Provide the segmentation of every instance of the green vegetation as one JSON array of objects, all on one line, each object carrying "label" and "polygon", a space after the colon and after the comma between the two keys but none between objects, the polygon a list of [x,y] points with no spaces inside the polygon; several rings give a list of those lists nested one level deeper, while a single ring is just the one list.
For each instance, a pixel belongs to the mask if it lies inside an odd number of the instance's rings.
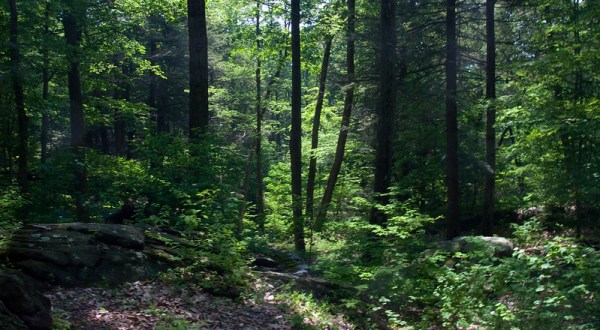
[{"label": "green vegetation", "polygon": [[[600,2],[590,0],[462,1],[354,0],[253,1],[249,0],[61,0],[7,0],[0,10],[0,248],[13,230],[30,223],[101,222],[176,230],[182,241],[158,236],[182,260],[192,261],[162,275],[174,285],[201,287],[207,292],[240,300],[251,298],[257,279],[250,266],[253,257],[292,254],[310,264],[310,273],[332,286],[317,298],[291,285],[273,292],[274,300],[288,303],[289,321],[297,329],[324,328],[344,317],[359,328],[600,329],[600,254],[600,46]],[[515,244],[511,255],[470,237],[479,235],[505,237]],[[187,320],[168,319],[157,328],[187,328]],[[463,235],[468,249],[452,248]],[[281,259],[287,274],[297,264]],[[68,321],[58,321],[56,328],[69,328]]]}]

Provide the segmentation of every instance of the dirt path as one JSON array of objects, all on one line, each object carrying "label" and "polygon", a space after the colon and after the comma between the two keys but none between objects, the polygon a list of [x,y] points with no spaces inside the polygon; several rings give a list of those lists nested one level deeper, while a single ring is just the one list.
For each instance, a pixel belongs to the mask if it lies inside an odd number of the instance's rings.
[{"label": "dirt path", "polygon": [[55,288],[46,294],[52,301],[53,313],[65,327],[69,325],[71,329],[215,329],[292,329],[285,316],[284,307],[272,301],[261,299],[257,302],[249,299],[239,302],[235,302],[229,299],[215,297],[198,290],[187,288],[178,288],[172,285],[157,281],[129,283],[114,289],[82,288]]}]

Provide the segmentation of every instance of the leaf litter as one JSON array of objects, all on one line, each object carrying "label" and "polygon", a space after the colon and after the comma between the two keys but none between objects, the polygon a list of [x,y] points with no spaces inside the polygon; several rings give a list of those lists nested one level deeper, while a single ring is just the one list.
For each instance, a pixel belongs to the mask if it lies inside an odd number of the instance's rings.
[{"label": "leaf litter", "polygon": [[284,308],[280,302],[276,302],[271,299],[247,299],[238,301],[212,296],[198,288],[178,286],[158,280],[131,282],[115,288],[71,288],[55,287],[46,294],[51,300],[55,317],[63,324],[68,324],[71,329],[94,329],[98,330],[109,329],[123,330],[130,329],[268,329],[274,330],[293,329],[286,317]]}]

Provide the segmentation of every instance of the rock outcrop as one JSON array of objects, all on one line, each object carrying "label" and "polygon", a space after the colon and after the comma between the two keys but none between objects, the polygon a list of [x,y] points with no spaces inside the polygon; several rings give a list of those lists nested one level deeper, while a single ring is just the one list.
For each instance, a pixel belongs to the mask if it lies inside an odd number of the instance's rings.
[{"label": "rock outcrop", "polygon": [[179,262],[177,245],[191,245],[188,241],[174,235],[141,227],[110,224],[88,223],[66,223],[58,224],[28,225],[14,232],[0,251],[0,258],[9,262],[12,268],[20,269],[26,274],[43,282],[67,286],[114,285],[147,278],[156,274]]},{"label": "rock outcrop", "polygon": [[509,257],[513,254],[514,244],[507,239],[503,237],[473,236],[462,236],[448,241],[440,241],[435,244],[435,248],[427,250],[425,254],[432,255],[437,250],[447,251],[453,253],[459,252],[463,253],[480,252],[486,252],[496,257]]},{"label": "rock outcrop", "polygon": [[6,269],[0,269],[0,324],[3,329],[16,329],[47,330],[51,328],[52,324],[52,320],[50,302],[42,293],[42,289],[41,284],[34,279],[18,271]]}]

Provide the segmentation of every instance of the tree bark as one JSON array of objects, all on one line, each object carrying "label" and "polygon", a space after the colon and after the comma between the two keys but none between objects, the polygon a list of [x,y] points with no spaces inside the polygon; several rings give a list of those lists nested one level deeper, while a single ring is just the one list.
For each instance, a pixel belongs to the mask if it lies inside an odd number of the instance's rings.
[{"label": "tree bark", "polygon": [[189,55],[190,59],[189,66],[190,85],[189,98],[189,136],[190,140],[195,140],[199,138],[208,126],[209,119],[208,90],[208,71],[207,32],[205,6],[205,0],[188,0],[188,22],[189,44]]},{"label": "tree bark", "polygon": [[262,47],[260,22],[261,2],[257,0],[256,7],[256,42],[257,52],[255,77],[256,83],[256,125],[255,148],[256,174],[256,213],[256,220],[260,231],[264,232],[264,223],[265,219],[264,208],[264,189],[262,167],[262,129],[263,113],[262,104],[261,73],[261,53]]},{"label": "tree bark", "polygon": [[319,81],[319,87],[313,122],[311,141],[311,149],[308,174],[307,182],[306,203],[306,218],[312,223],[314,211],[314,194],[317,163],[316,153],[318,146],[320,123],[322,108],[324,99],[325,89],[332,44],[333,36],[326,36],[325,47]]},{"label": "tree bark", "polygon": [[[396,72],[395,67],[396,34],[395,30],[396,0],[381,0],[381,9],[380,48],[379,71],[380,69],[379,87],[380,93],[377,108],[376,151],[374,181],[374,187],[375,203],[382,205],[386,205],[389,199],[387,193],[391,182],[392,156],[392,141],[393,133],[394,113],[396,105],[396,81],[395,76]],[[371,211],[369,222],[372,224],[383,225],[387,220],[386,215],[375,205]]]},{"label": "tree bark", "polygon": [[77,19],[85,16],[85,10],[76,15],[73,8],[68,8],[62,20],[66,40],[68,48],[68,85],[70,105],[70,115],[71,145],[76,158],[75,163],[75,176],[76,180],[74,196],[76,209],[76,215],[79,221],[84,221],[86,216],[83,204],[83,200],[87,190],[87,175],[85,167],[85,162],[84,143],[85,133],[83,103],[80,69],[80,51],[81,33]]},{"label": "tree bark", "polygon": [[341,126],[338,139],[335,156],[318,212],[315,225],[315,230],[320,231],[325,220],[328,208],[331,202],[345,153],[345,147],[350,125],[351,113],[353,105],[355,85],[354,86],[355,66],[354,58],[355,50],[355,0],[347,0],[348,17],[347,28],[347,48],[346,57],[348,86],[346,92]]},{"label": "tree bark", "polygon": [[447,226],[447,238],[451,239],[459,235],[460,231],[459,214],[459,203],[460,199],[459,182],[458,151],[458,124],[457,119],[458,115],[457,106],[457,50],[456,27],[456,0],[446,0],[446,61],[445,65],[446,77],[446,124],[447,152],[446,156],[447,170],[446,176],[447,190],[447,210],[446,214]]},{"label": "tree bark", "polygon": [[496,110],[494,102],[496,98],[496,65],[495,24],[494,12],[495,0],[486,0],[486,83],[486,99],[490,103],[486,110],[486,162],[487,168],[485,178],[484,198],[483,209],[483,219],[482,228],[483,234],[488,236],[492,235],[494,223],[495,185],[496,153],[496,134],[495,130],[496,114]]},{"label": "tree bark", "polygon": [[28,191],[28,181],[27,177],[28,167],[28,149],[29,127],[29,119],[25,110],[23,86],[23,74],[21,66],[21,58],[20,47],[18,39],[18,10],[16,0],[9,0],[10,20],[10,55],[12,68],[13,88],[15,96],[15,103],[18,121],[17,170],[17,180],[22,192],[25,193]]},{"label": "tree bark", "polygon": [[[50,123],[48,111],[49,83],[51,78],[49,68],[50,64],[49,51],[48,45],[44,43],[41,50],[42,56],[42,95],[43,103],[40,139],[41,148],[40,159],[41,163],[45,163],[47,158],[48,150]],[[49,2],[45,3],[44,16],[44,38],[50,38],[49,21]]]},{"label": "tree bark", "polygon": [[291,118],[290,147],[291,169],[291,184],[293,219],[294,244],[297,251],[305,251],[304,224],[302,212],[302,184],[301,173],[302,169],[301,158],[301,69],[300,20],[300,0],[291,0],[291,25],[292,73]]}]

